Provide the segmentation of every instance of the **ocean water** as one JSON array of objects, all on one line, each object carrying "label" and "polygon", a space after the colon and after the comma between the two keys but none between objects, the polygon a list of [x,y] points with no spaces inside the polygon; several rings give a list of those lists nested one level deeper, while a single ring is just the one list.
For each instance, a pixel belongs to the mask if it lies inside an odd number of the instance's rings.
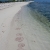
[{"label": "ocean water", "polygon": [[48,19],[50,23],[50,3],[48,2],[32,2],[27,5],[32,8],[34,10],[35,10],[40,13],[47,18],[47,21]]}]

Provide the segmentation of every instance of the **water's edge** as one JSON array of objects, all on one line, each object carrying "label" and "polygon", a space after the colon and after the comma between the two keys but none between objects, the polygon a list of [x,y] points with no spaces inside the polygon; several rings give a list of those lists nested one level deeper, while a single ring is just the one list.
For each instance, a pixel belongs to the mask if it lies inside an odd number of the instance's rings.
[{"label": "water's edge", "polygon": [[31,9],[32,8],[27,6],[30,10],[30,14],[32,15],[34,19],[38,21],[42,26],[50,32],[50,22],[49,21],[45,16],[41,15],[42,14],[36,11]]}]

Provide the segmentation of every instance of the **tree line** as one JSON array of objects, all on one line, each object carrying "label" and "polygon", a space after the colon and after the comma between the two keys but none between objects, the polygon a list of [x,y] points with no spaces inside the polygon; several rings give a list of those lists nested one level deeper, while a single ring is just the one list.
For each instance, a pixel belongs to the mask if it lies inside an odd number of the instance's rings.
[{"label": "tree line", "polygon": [[6,0],[8,1],[5,0],[4,1],[0,1],[0,3],[7,2],[22,2],[27,0]]}]

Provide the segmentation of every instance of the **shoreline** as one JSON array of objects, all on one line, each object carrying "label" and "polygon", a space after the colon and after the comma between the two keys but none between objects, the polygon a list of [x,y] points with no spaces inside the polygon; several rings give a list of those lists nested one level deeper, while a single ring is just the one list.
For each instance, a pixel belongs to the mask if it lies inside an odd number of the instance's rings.
[{"label": "shoreline", "polygon": [[42,15],[40,15],[42,14],[34,10],[30,7],[27,7],[30,9],[30,13],[35,19],[36,20],[40,23],[42,23],[40,24],[50,32],[50,23],[48,19],[46,19],[48,18]]}]

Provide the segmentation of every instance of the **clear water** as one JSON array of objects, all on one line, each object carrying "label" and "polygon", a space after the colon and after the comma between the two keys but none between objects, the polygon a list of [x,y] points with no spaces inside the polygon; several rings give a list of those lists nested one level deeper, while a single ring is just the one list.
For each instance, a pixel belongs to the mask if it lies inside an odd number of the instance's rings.
[{"label": "clear water", "polygon": [[33,2],[28,5],[28,6],[35,10],[36,10],[46,17],[47,17],[47,18],[50,22],[50,3],[48,2]]}]

